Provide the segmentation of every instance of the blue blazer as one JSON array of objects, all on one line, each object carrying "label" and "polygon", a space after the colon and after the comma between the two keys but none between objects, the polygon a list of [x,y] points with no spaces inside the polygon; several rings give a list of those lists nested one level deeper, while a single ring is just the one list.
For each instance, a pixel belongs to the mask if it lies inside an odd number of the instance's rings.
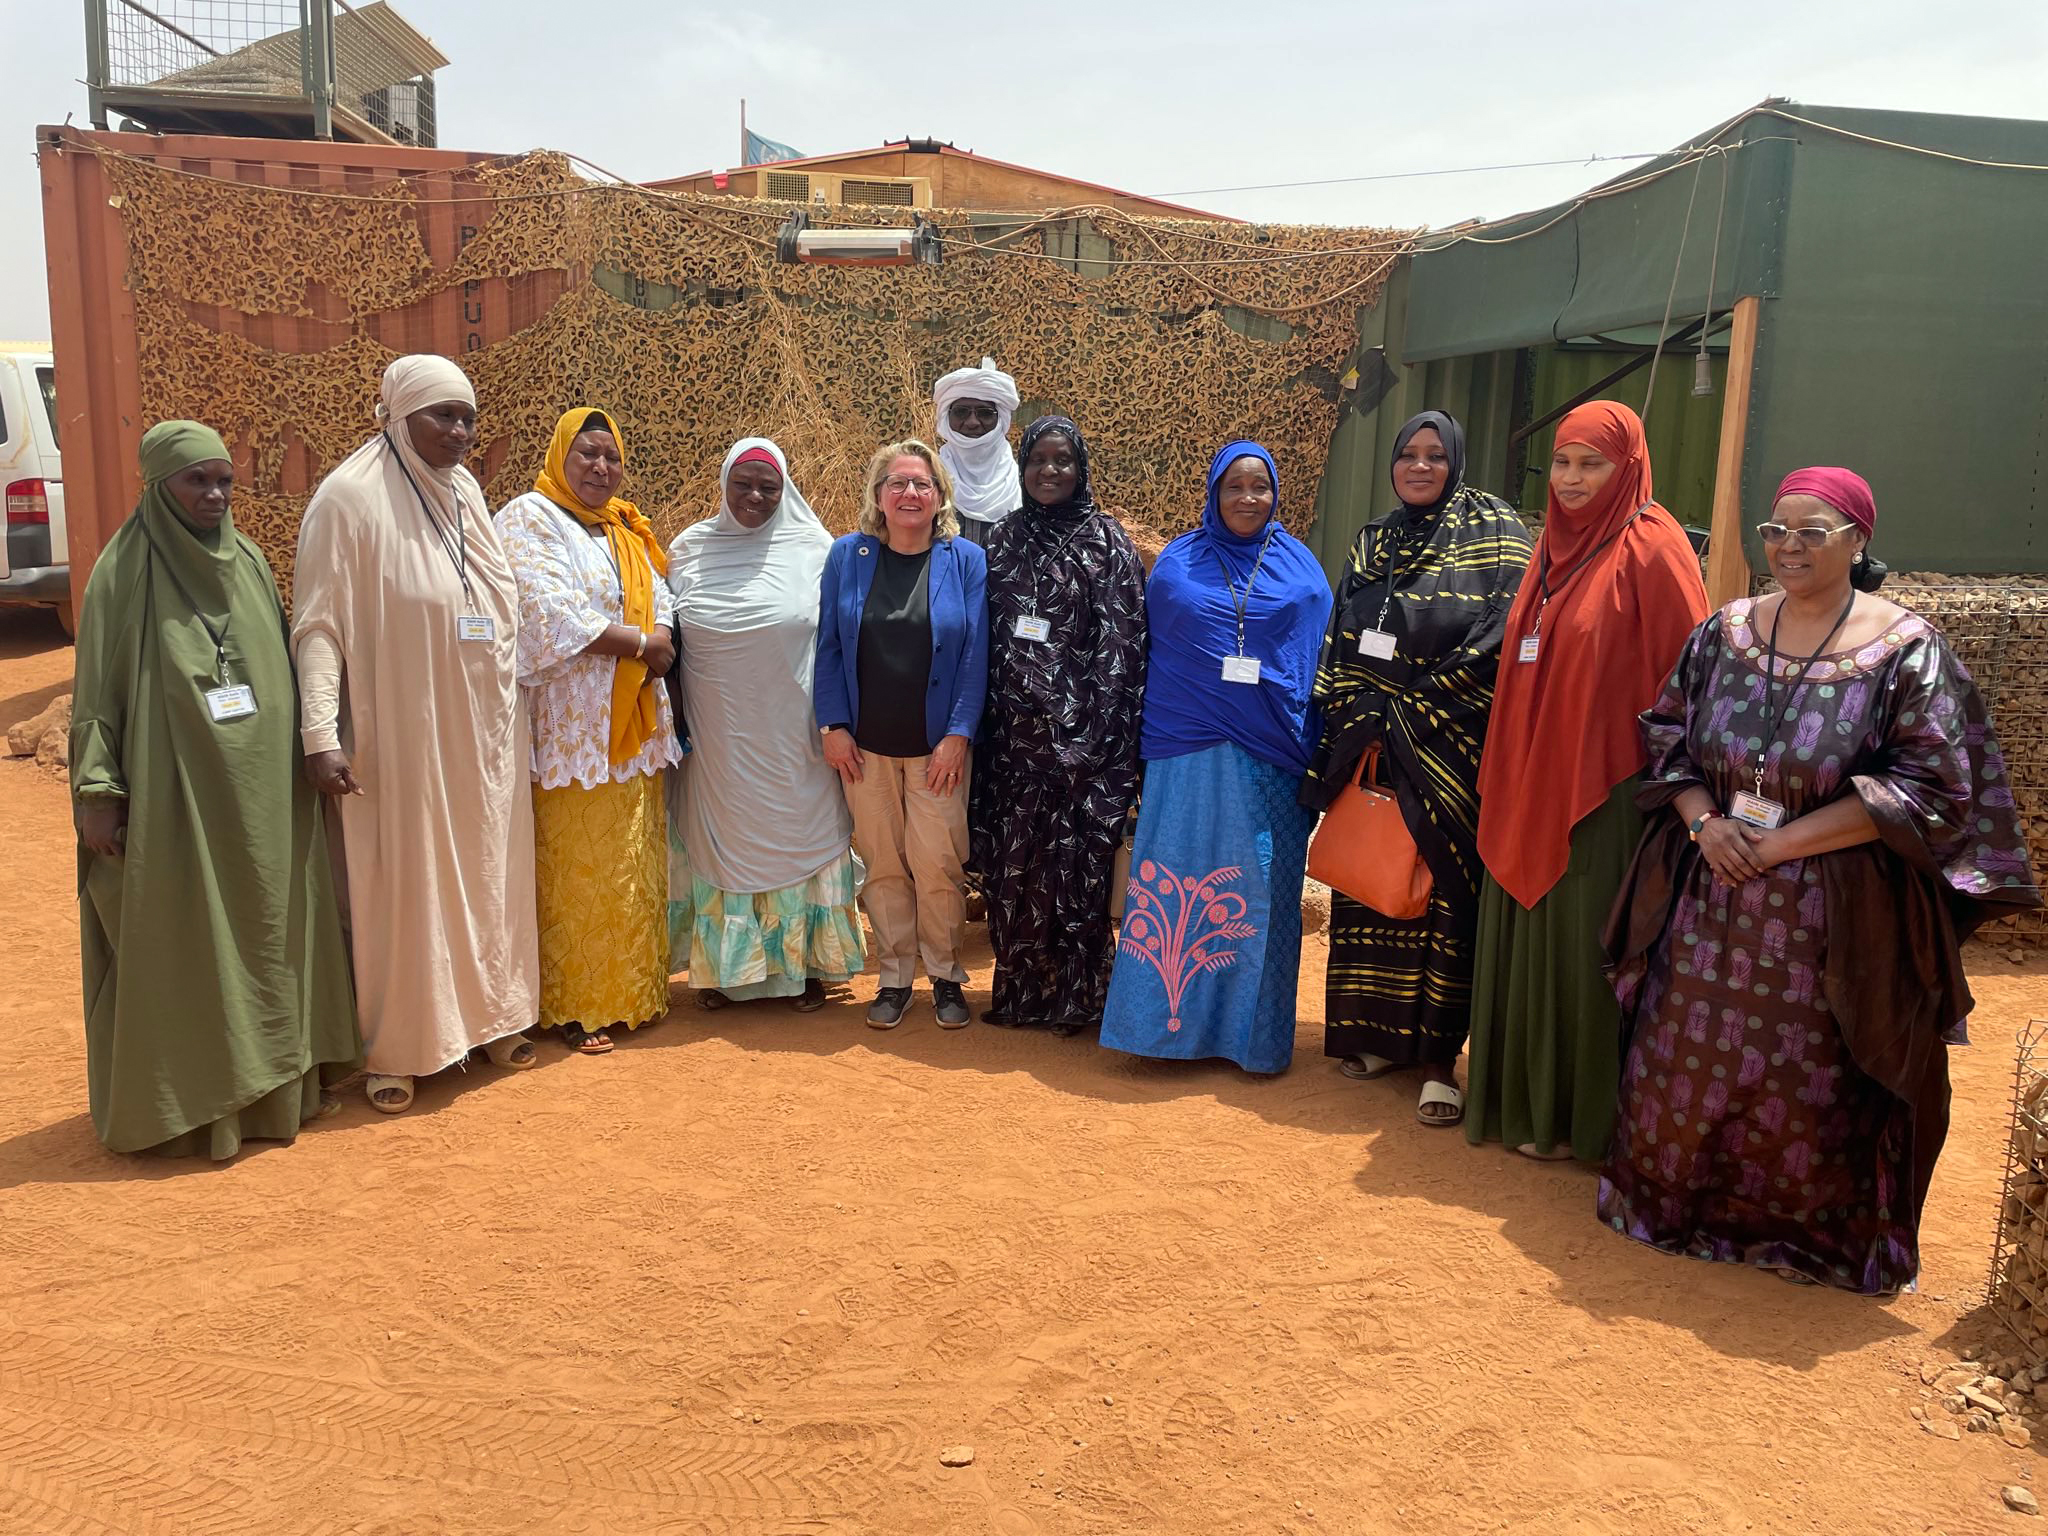
[{"label": "blue blazer", "polygon": [[[949,734],[975,738],[984,706],[987,678],[986,560],[982,549],[958,537],[935,540],[931,552],[926,588],[933,644],[926,709],[928,750]],[[880,537],[857,532],[836,539],[824,567],[815,661],[814,706],[819,727],[843,723],[857,728],[859,720],[858,652],[861,617],[879,564]]]}]

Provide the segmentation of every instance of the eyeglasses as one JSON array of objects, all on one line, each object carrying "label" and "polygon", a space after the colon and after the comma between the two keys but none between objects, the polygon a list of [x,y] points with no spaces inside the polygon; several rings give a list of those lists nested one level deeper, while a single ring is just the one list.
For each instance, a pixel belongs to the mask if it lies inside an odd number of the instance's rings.
[{"label": "eyeglasses", "polygon": [[1826,546],[1835,536],[1852,532],[1856,525],[1849,524],[1833,527],[1808,526],[1793,527],[1773,522],[1758,524],[1756,531],[1766,547],[1792,546],[1801,548],[1807,545]]},{"label": "eyeglasses", "polygon": [[908,479],[891,476],[882,482],[883,489],[899,494],[915,494],[921,496],[933,492],[936,488],[933,481],[926,479]]}]

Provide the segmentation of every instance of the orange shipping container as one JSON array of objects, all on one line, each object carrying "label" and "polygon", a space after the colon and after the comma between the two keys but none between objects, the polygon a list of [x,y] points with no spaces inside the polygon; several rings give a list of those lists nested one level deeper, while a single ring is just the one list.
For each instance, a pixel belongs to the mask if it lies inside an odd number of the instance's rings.
[{"label": "orange shipping container", "polygon": [[[95,556],[139,499],[138,445],[143,430],[136,316],[129,289],[126,223],[106,169],[106,155],[131,156],[198,175],[259,185],[302,187],[362,194],[398,176],[413,177],[420,237],[435,268],[447,269],[490,217],[491,204],[465,197],[466,173],[499,157],[398,146],[98,132],[47,126],[37,130],[74,603],[80,599]],[[568,273],[548,272],[447,286],[412,306],[353,320],[340,303],[314,296],[314,318],[250,314],[225,306],[186,305],[190,320],[285,354],[319,351],[362,334],[398,352],[432,351],[456,358],[485,348],[530,324],[561,296]],[[262,489],[304,494],[319,470],[297,451],[287,454],[280,482]],[[237,479],[252,483],[246,448],[237,444]]]}]

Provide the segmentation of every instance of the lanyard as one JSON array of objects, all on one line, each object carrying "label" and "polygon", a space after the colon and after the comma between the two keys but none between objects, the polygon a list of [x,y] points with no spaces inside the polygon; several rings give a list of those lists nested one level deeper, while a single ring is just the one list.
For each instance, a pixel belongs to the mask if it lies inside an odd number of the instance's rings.
[{"label": "lanyard", "polygon": [[384,435],[393,455],[457,574],[464,593],[467,610],[474,614],[476,606],[466,568],[466,525],[460,492],[455,497],[455,520],[456,538],[452,543],[444,526],[421,491],[388,433]]},{"label": "lanyard", "polygon": [[[1765,764],[1781,733],[1783,724],[1777,701],[1777,637],[1784,601],[1783,597],[1774,615],[1769,637],[1766,668],[1767,694],[1766,706],[1771,716],[1771,731],[1764,740],[1756,763],[1754,779],[1755,793],[1761,798]],[[1799,686],[1804,687],[1806,671],[1821,655],[1825,654],[1843,628],[1853,608],[1856,593],[1852,589],[1849,599],[1832,627],[1818,647],[1800,662],[1788,658],[1788,670],[1796,667],[1800,674]],[[1794,685],[1788,681],[1788,703]]]},{"label": "lanyard", "polygon": [[[1403,529],[1389,526],[1387,540],[1383,550],[1387,563],[1383,600],[1373,627],[1380,632],[1385,632],[1385,622],[1390,611],[1400,567],[1396,559]],[[1427,537],[1425,532],[1424,543],[1426,547]]]},{"label": "lanyard", "polygon": [[1031,592],[1027,609],[1027,616],[1033,618],[1038,617],[1039,601],[1039,574],[1042,566],[1050,565],[1062,555],[1080,533],[1090,526],[1096,514],[1091,512],[1079,521],[1053,548],[1049,556],[1042,560],[1032,559],[1029,565]]},{"label": "lanyard", "polygon": [[1257,557],[1250,572],[1241,598],[1233,575],[1219,550],[1215,551],[1218,564],[1222,566],[1230,592],[1236,620],[1236,655],[1240,657],[1244,655],[1246,617],[1253,588],[1272,540],[1276,525],[1269,520],[1265,536],[1260,545]]},{"label": "lanyard", "polygon": [[1634,511],[1626,521],[1606,537],[1564,575],[1554,591],[1550,583],[1548,549],[1546,544],[1539,558],[1538,573],[1539,601],[1530,633],[1539,636],[1544,612],[1553,596],[1562,591],[1629,528],[1649,508],[1649,502]]},{"label": "lanyard", "polygon": [[152,555],[163,560],[167,575],[208,636],[215,649],[218,679],[224,688],[230,685],[225,648],[225,641],[232,618],[232,607],[228,618],[219,631],[215,630],[207,616],[185,586],[175,568],[161,550],[146,524],[141,524],[144,535],[150,546]]}]

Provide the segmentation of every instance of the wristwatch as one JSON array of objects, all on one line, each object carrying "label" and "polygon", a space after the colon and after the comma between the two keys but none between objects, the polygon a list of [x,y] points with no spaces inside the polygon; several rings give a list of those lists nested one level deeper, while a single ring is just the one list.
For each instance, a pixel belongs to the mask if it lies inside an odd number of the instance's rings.
[{"label": "wristwatch", "polygon": [[830,735],[834,730],[850,730],[849,726],[842,723],[820,726],[820,736]]},{"label": "wristwatch", "polygon": [[1722,818],[1722,813],[1717,810],[1709,809],[1689,824],[1689,837],[1692,842],[1697,843],[1704,828],[1711,820]]}]

